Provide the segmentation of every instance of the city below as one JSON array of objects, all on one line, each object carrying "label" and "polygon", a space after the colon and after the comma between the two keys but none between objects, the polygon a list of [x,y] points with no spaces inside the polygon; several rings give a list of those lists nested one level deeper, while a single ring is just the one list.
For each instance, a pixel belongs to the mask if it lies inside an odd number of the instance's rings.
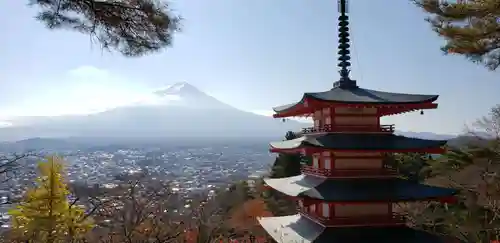
[{"label": "city below", "polygon": [[[274,156],[268,152],[268,145],[264,139],[262,142],[239,142],[231,141],[226,144],[222,142],[203,146],[200,142],[192,146],[177,146],[173,145],[153,146],[136,146],[112,145],[78,149],[50,150],[42,149],[38,151],[29,151],[38,156],[31,156],[20,160],[20,166],[16,170],[15,176],[10,176],[8,181],[2,185],[0,192],[1,200],[6,201],[19,198],[28,187],[32,186],[37,175],[37,161],[41,160],[40,156],[56,154],[64,158],[66,165],[67,181],[71,184],[81,185],[91,188],[95,187],[112,188],[123,182],[131,175],[141,174],[146,176],[147,180],[168,183],[171,191],[186,198],[193,193],[211,193],[217,188],[222,188],[232,183],[243,180],[250,180],[261,177],[264,173],[268,172],[274,160]],[[12,205],[6,204],[1,208],[3,227],[8,227],[7,223],[9,218],[6,212]],[[3,157],[13,153],[4,152]]]}]

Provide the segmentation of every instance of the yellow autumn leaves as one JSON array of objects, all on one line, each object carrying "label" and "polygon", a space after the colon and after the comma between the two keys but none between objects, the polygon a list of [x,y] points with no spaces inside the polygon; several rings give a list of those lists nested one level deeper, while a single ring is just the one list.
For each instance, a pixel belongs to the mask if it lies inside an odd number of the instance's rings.
[{"label": "yellow autumn leaves", "polygon": [[12,240],[17,241],[39,243],[37,242],[50,243],[70,242],[73,240],[83,237],[87,231],[93,228],[93,224],[91,218],[85,216],[85,209],[81,206],[75,205],[69,199],[70,193],[67,185],[64,179],[64,161],[58,157],[52,156],[43,161],[38,164],[39,175],[36,180],[36,186],[27,190],[22,201],[16,205],[17,206],[8,212],[12,218]]}]

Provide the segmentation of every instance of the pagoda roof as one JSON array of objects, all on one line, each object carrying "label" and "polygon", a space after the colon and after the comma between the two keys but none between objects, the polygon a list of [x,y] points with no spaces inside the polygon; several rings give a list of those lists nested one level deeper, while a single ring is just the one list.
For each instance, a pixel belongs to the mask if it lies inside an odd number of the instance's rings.
[{"label": "pagoda roof", "polygon": [[300,101],[294,103],[273,108],[274,111],[278,113],[284,112],[291,109],[309,99],[325,102],[337,103],[354,104],[390,105],[417,104],[422,103],[433,102],[438,99],[438,95],[411,94],[386,92],[361,88],[357,86],[347,86],[349,87],[338,86],[330,90],[322,92],[311,92],[305,93]]},{"label": "pagoda roof", "polygon": [[396,151],[403,151],[429,149],[438,148],[443,146],[448,142],[445,140],[432,140],[413,138],[391,134],[377,133],[357,133],[317,133],[315,134],[305,134],[298,138],[284,141],[270,143],[271,150],[292,150],[304,148],[319,148],[337,150],[352,150],[375,151],[387,150]]},{"label": "pagoda roof", "polygon": [[395,243],[442,243],[449,242],[446,238],[426,232],[410,228],[406,226],[380,227],[345,227],[335,228],[325,227],[304,216],[299,214],[288,216],[258,218],[259,222],[262,226],[275,241],[281,243],[299,242],[308,243],[361,243],[372,242]]},{"label": "pagoda roof", "polygon": [[399,178],[324,178],[307,175],[299,175],[293,177],[270,179],[265,179],[266,184],[281,192],[290,196],[316,199],[333,202],[387,202],[414,201],[430,199],[436,199],[453,196],[458,190],[421,184],[403,179]]}]

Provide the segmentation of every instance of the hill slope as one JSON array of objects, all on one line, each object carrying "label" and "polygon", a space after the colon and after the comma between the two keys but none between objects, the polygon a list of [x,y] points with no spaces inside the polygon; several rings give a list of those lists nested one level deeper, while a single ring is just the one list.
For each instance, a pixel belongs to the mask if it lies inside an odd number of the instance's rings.
[{"label": "hill slope", "polygon": [[77,116],[41,117],[18,118],[11,121],[15,126],[0,129],[0,140],[16,140],[37,137],[102,137],[125,138],[175,138],[180,137],[184,138],[207,137],[269,137],[282,136],[287,130],[296,130],[305,125],[294,121],[283,123],[279,120],[240,110],[222,102],[204,93],[190,84],[184,82],[172,85],[164,89],[153,92],[149,97],[126,106],[120,107],[103,112],[89,115]]}]

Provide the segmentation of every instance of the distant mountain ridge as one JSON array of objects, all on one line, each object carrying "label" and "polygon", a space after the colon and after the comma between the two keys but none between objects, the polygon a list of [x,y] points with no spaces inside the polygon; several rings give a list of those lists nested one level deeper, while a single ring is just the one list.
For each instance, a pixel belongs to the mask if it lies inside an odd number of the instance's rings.
[{"label": "distant mountain ridge", "polygon": [[[110,146],[117,146],[122,148],[127,147],[132,147],[136,148],[141,147],[145,148],[152,146],[156,147],[171,146],[205,146],[219,143],[230,144],[268,143],[283,138],[283,133],[281,136],[253,138],[244,137],[242,138],[221,138],[217,139],[211,138],[176,138],[164,139],[160,138],[156,139],[152,138],[141,139],[133,138],[123,138],[85,137],[55,138],[34,138],[26,139],[14,142],[0,142],[0,152],[19,152],[35,150],[79,150],[98,147],[101,148],[106,148]],[[474,143],[479,143],[476,138],[468,136],[459,136],[449,140],[448,145],[455,147],[460,147]],[[426,134],[426,137],[419,137],[429,139],[443,139],[439,134],[438,137],[431,137],[430,134]]]},{"label": "distant mountain ridge", "polygon": [[11,127],[0,128],[0,141],[14,141],[36,137],[47,138],[81,137],[110,138],[139,138],[143,139],[174,138],[192,138],[199,137],[204,138],[211,137],[216,138],[225,137],[229,138],[236,137],[269,137],[282,136],[286,131],[298,129],[304,125],[295,121],[282,122],[278,119],[271,118],[240,110],[222,102],[208,95],[186,82],[181,82],[153,92],[150,96],[126,106],[119,107],[102,112],[88,115],[79,115],[52,117],[37,117],[19,118],[9,121],[15,125]]},{"label": "distant mountain ridge", "polygon": [[449,140],[457,137],[457,135],[443,134],[438,134],[430,132],[418,132],[404,131],[400,131],[396,130],[395,133],[395,134],[404,136],[408,137],[412,137],[425,139],[438,140]]}]

